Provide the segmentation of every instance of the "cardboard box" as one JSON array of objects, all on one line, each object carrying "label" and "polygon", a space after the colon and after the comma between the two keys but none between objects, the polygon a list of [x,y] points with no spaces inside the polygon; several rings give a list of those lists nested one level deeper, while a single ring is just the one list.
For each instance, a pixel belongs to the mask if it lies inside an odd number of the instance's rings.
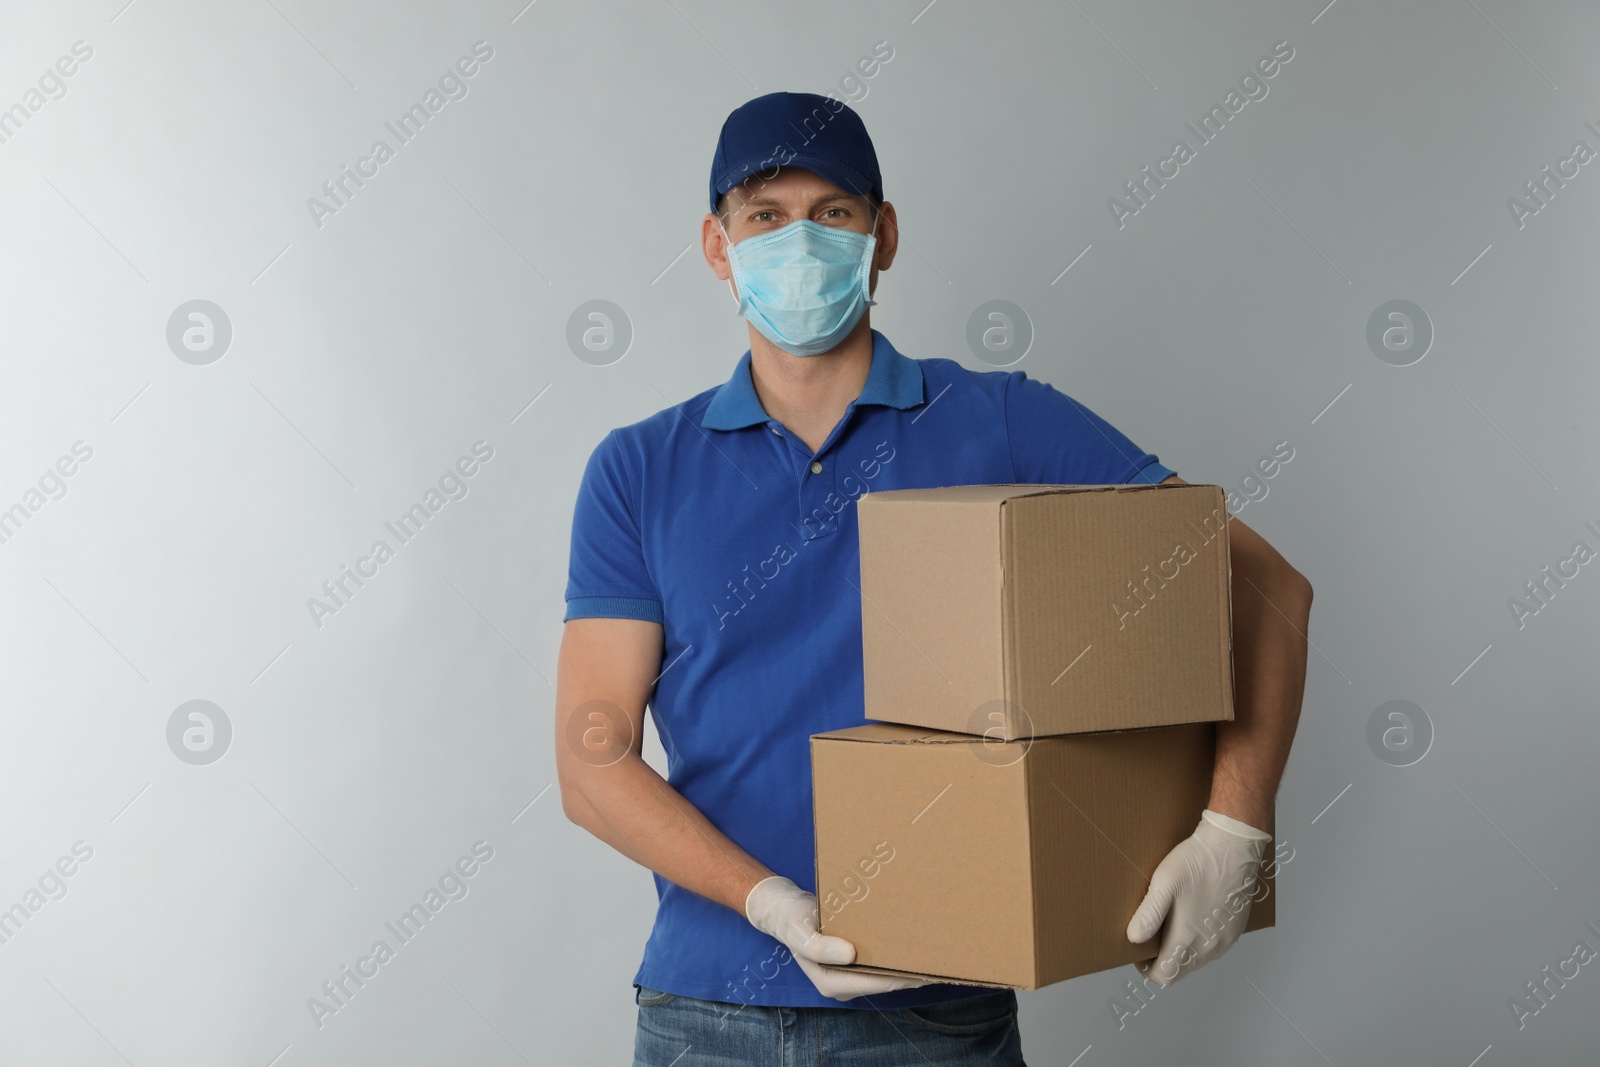
[{"label": "cardboard box", "polygon": [[1002,739],[1232,719],[1232,692],[1228,516],[1221,487],[1176,485],[980,485],[873,492],[858,500],[866,717]]},{"label": "cardboard box", "polygon": [[[857,948],[856,969],[1033,990],[1064,979],[1155,957],[1158,939],[1134,946],[1124,934],[1160,860],[1194,831],[1210,794],[1215,728],[1209,723],[1000,742],[969,735],[880,722],[812,735],[816,870],[822,933],[848,938]],[[1255,896],[1247,931],[1274,925],[1276,892],[1269,867]]]}]

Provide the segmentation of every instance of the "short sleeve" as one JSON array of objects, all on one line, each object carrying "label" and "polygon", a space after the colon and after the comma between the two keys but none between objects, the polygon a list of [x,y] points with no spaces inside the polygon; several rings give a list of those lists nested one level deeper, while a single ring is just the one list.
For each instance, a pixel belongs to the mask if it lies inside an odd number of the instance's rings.
[{"label": "short sleeve", "polygon": [[639,501],[617,431],[610,432],[591,453],[580,484],[573,517],[564,621],[587,617],[630,618],[656,622],[663,621],[662,602],[646,566],[637,509]]},{"label": "short sleeve", "polygon": [[1095,484],[1156,483],[1176,473],[1086,406],[1047,383],[1028,378],[1026,371],[1012,371],[1006,384],[1005,416],[1015,480],[1024,484]]}]

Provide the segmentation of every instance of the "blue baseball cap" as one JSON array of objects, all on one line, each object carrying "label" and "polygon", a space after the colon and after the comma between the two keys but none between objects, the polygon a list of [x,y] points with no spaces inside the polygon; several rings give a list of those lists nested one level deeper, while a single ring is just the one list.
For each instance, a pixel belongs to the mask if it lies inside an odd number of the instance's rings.
[{"label": "blue baseball cap", "polygon": [[777,92],[754,98],[733,111],[724,122],[713,159],[710,178],[710,210],[715,213],[719,196],[747,179],[780,166],[793,166],[811,170],[840,188],[858,195],[875,195],[880,202],[883,197],[879,167],[873,144],[859,115],[842,100],[810,93]]}]

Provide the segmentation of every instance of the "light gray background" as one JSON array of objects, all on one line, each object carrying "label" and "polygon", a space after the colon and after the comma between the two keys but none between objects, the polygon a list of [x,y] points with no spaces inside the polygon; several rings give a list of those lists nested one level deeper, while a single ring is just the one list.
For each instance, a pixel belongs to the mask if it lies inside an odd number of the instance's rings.
[{"label": "light gray background", "polygon": [[[79,839],[94,853],[0,950],[0,1062],[22,1064],[621,1064],[632,1046],[632,978],[653,914],[650,876],[561,817],[549,729],[572,501],[584,460],[602,434],[724,380],[746,343],[744,326],[696,248],[710,154],[723,116],[760,91],[830,89],[882,39],[894,58],[850,94],[871,129],[906,239],[872,320],[907,354],[984,365],[965,345],[968,314],[991,298],[1021,305],[1037,333],[1022,368],[1087,402],[1189,479],[1232,486],[1281,440],[1296,456],[1241,514],[1314,581],[1313,652],[1300,735],[1279,799],[1278,835],[1296,851],[1281,873],[1278,922],[1119,1026],[1110,1005],[1132,968],[1020,994],[1025,1048],[1035,1064],[1593,1064],[1599,1055],[1594,963],[1519,1031],[1507,1001],[1600,923],[1594,777],[1600,566],[1589,566],[1519,630],[1506,601],[1600,522],[1594,418],[1600,163],[1591,163],[1519,230],[1506,203],[1580,139],[1600,150],[1596,8],[1581,3],[973,3],[968,0],[722,5],[696,0],[425,4],[111,1],[6,6],[0,38],[0,107],[11,107],[80,39],[94,54],[0,149],[0,507],[11,507],[80,439],[94,454],[0,549],[5,732],[0,751],[0,907],[11,907]],[[480,439],[495,449],[470,486],[320,629],[305,604]],[[319,1029],[305,1004],[480,839],[495,853],[429,927]],[[1295,58],[1122,230],[1105,204],[1282,39]],[[495,57],[320,229],[305,204],[480,39]],[[1367,317],[1391,298],[1417,302],[1437,332],[1423,361],[1391,367],[1366,346]],[[1437,734],[1421,763],[1391,767],[1367,747],[1368,716],[1393,698],[1422,706]],[[568,349],[567,317],[592,298],[619,304],[636,332],[624,359],[595,367]],[[195,367],[167,347],[167,318],[192,298],[219,304],[234,330],[223,359]],[[174,708],[213,700],[232,722],[231,749],[208,767],[181,762],[166,741]]]}]

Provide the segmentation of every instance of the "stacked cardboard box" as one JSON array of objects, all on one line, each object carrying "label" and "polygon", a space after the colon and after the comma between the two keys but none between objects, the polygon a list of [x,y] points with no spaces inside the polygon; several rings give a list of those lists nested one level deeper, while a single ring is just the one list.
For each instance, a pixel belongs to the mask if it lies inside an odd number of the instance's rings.
[{"label": "stacked cardboard box", "polygon": [[[1227,513],[1219,486],[980,485],[871,493],[858,501],[867,724],[811,738],[821,931],[853,941],[859,970],[1028,989],[1155,956],[1157,941],[1130,945],[1124,933],[1159,861],[1193,831],[1210,793],[1215,722],[1233,718]],[[1246,930],[1273,925],[1275,887],[1265,871]]]}]

